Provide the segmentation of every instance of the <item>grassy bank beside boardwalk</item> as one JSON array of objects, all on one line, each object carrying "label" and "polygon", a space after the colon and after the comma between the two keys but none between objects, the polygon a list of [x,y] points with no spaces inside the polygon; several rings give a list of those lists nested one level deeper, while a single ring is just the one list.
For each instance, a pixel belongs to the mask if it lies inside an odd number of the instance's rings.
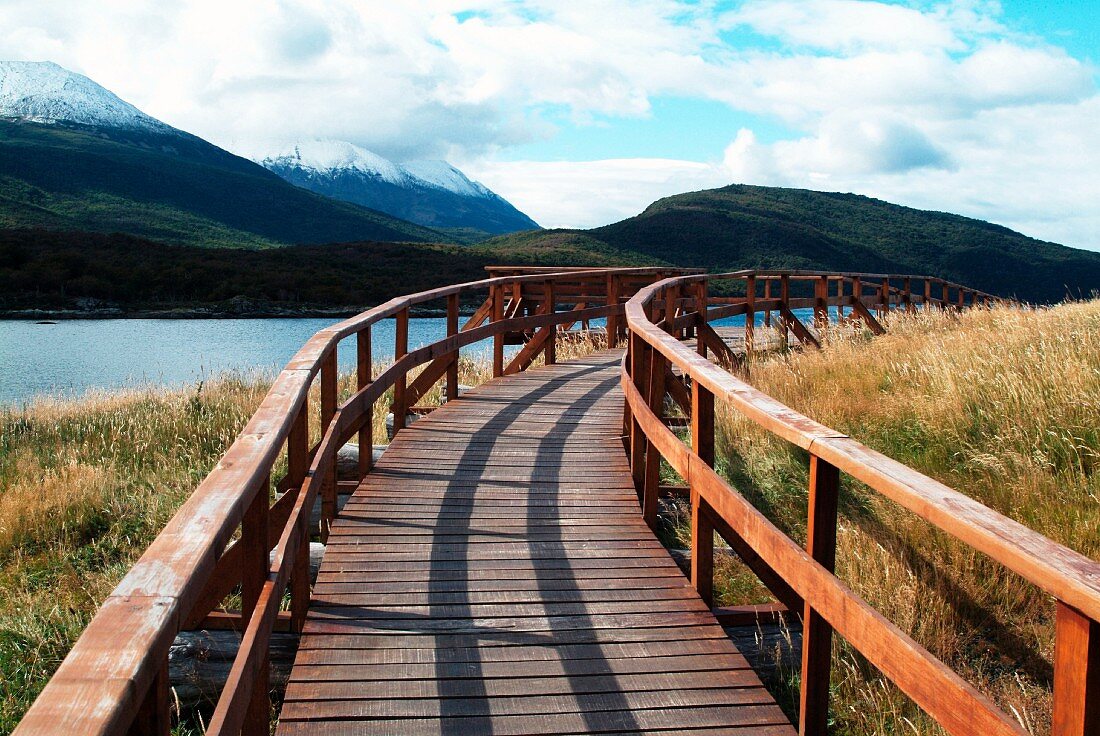
[{"label": "grassy bank beside boardwalk", "polygon": [[[10,733],[99,606],[172,515],[217,462],[258,407],[274,377],[260,373],[224,376],[183,389],[150,387],[114,393],[90,393],[74,400],[38,400],[22,408],[0,407],[0,734]],[[491,364],[462,358],[458,379],[461,385],[475,386],[491,378]],[[558,356],[563,360],[603,347],[601,340],[570,337],[559,340]],[[385,442],[385,419],[391,393],[375,405],[374,436],[377,442]],[[319,394],[315,388],[311,401],[313,442],[318,439]],[[340,378],[339,388],[342,399],[355,391],[351,375]],[[421,405],[438,404],[442,398],[439,386],[420,401]],[[386,366],[375,365],[375,376]]]},{"label": "grassy bank beside boardwalk", "polygon": [[[823,350],[763,356],[750,366],[750,382],[790,406],[1096,560],[1100,557],[1100,302],[1092,300],[1033,312],[1010,308],[893,318],[887,335],[871,339],[863,330],[832,330]],[[1033,733],[1049,733],[1054,608],[1049,596],[848,477],[843,479],[837,566],[839,576],[876,608],[995,700]],[[717,445],[720,469],[732,483],[793,538],[805,540],[808,457],[730,410],[719,410]],[[846,646],[837,645],[833,684],[834,724],[838,733],[921,733],[937,731],[917,709]],[[737,564],[725,564],[718,586],[727,605],[767,600],[755,577]],[[793,691],[798,672],[787,672],[785,684]]]},{"label": "grassy bank beside boardwalk", "polygon": [[[1006,309],[894,319],[888,335],[872,339],[861,331],[834,331],[822,351],[761,356],[751,364],[750,382],[804,412],[1095,559],[1100,553],[1100,301],[1034,311]],[[11,730],[102,601],[179,505],[217,461],[263,398],[271,376],[238,374],[181,390],[146,389],[0,410],[0,735]],[[1035,734],[1048,730],[1053,608],[1046,596],[852,482],[843,487],[838,567],[839,576],[886,615],[1001,703]],[[719,411],[719,469],[796,540],[805,537],[806,458],[728,411]],[[838,645],[834,682],[834,726],[841,733],[927,733],[936,729],[846,647]],[[724,604],[763,601],[764,591],[736,562],[722,564],[717,589]],[[473,386],[489,377],[488,365],[463,360],[460,382]],[[781,672],[775,686],[789,695],[797,684],[796,672]],[[558,349],[561,360],[599,346],[583,343]],[[383,438],[385,401],[378,402],[374,436]],[[340,391],[351,393],[351,378],[343,378]]]}]

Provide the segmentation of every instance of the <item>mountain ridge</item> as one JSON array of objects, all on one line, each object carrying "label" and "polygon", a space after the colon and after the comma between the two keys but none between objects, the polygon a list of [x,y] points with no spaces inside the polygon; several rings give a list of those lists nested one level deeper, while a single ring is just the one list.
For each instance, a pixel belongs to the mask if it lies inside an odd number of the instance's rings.
[{"label": "mountain ridge", "polygon": [[183,134],[183,132],[145,113],[87,77],[68,70],[52,62],[0,61],[0,118],[17,119],[46,124],[65,122],[78,125]]},{"label": "mountain ridge", "polygon": [[325,196],[378,210],[423,226],[444,229],[469,228],[492,235],[538,228],[538,224],[490,189],[475,181],[447,162],[426,160],[397,163],[347,141],[316,139],[292,143],[277,153],[254,160],[292,184]]},{"label": "mountain ridge", "polygon": [[365,207],[332,200],[291,185],[259,165],[148,116],[93,81],[48,62],[5,62],[0,74],[0,227],[40,227],[108,232],[125,232],[174,244],[253,248],[295,244],[347,241],[438,241],[448,239],[438,232]]},{"label": "mountain ridge", "polygon": [[534,256],[541,263],[574,262],[595,245],[661,263],[719,271],[761,268],[907,273],[936,276],[994,293],[1039,302],[1059,301],[1068,294],[1078,298],[1100,288],[1100,254],[1030,238],[1003,226],[954,214],[920,210],[861,195],[786,188],[733,184],[724,187],[675,195],[655,201],[634,217],[590,230],[562,229],[494,238],[478,247],[499,257],[518,248]]}]

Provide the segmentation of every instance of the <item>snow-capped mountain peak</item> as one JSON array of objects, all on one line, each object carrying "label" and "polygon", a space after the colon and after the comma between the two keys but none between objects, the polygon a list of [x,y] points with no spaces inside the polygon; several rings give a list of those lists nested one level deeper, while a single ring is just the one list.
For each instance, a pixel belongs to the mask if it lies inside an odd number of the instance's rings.
[{"label": "snow-capped mountain peak", "polygon": [[465,196],[476,197],[490,197],[493,193],[483,185],[470,179],[462,172],[444,160],[420,160],[403,163],[403,168],[413,176],[430,185]]},{"label": "snow-capped mountain peak", "polygon": [[269,168],[290,166],[322,173],[329,173],[349,170],[371,175],[398,186],[407,186],[412,178],[402,167],[377,154],[346,141],[314,139],[295,143],[275,154],[262,159],[259,163]]},{"label": "snow-capped mountain peak", "polygon": [[501,197],[479,183],[471,180],[455,167],[442,160],[423,160],[406,163],[397,163],[349,142],[334,140],[307,140],[285,146],[272,155],[253,159],[288,182],[320,194],[374,209],[429,227],[472,229],[494,234],[537,228],[537,224]]},{"label": "snow-capped mountain peak", "polygon": [[403,188],[419,188],[426,187],[445,190],[464,197],[491,198],[494,194],[481,184],[471,180],[448,162],[440,160],[420,160],[400,164],[347,141],[315,139],[297,142],[285,147],[276,153],[257,160],[262,165],[272,170],[290,167],[325,175],[353,171]]},{"label": "snow-capped mountain peak", "polygon": [[41,123],[71,123],[81,125],[162,132],[176,132],[174,128],[142,112],[113,93],[83,75],[72,72],[52,62],[0,61],[0,118],[18,119]]}]

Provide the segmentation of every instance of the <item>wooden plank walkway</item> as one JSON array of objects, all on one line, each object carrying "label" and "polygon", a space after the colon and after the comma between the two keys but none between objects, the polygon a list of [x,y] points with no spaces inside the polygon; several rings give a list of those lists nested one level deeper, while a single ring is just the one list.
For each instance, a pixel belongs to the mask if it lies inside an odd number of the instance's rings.
[{"label": "wooden plank walkway", "polygon": [[793,734],[789,722],[642,519],[620,435],[623,409],[617,350],[496,380],[470,392],[403,430],[349,501],[333,527],[281,713],[278,734],[376,734],[431,735],[616,733]]}]

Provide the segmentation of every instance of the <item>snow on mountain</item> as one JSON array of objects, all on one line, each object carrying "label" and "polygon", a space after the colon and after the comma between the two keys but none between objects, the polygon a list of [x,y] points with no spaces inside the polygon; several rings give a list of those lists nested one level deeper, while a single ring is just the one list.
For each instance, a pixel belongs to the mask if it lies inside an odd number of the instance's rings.
[{"label": "snow on mountain", "polygon": [[52,62],[0,61],[0,118],[12,118],[41,123],[71,123],[90,126],[138,130],[162,133],[176,133],[176,129],[144,113],[85,76],[70,71]]},{"label": "snow on mountain", "polygon": [[323,174],[351,171],[358,172],[400,187],[409,188],[429,187],[448,191],[464,197],[491,198],[495,194],[479,183],[472,181],[451,164],[441,160],[422,160],[398,164],[373,152],[346,141],[315,139],[295,143],[274,154],[256,160],[262,165],[273,170],[285,167],[292,167]]},{"label": "snow on mountain", "polygon": [[275,154],[257,161],[262,165],[270,169],[282,167],[294,167],[321,173],[331,173],[345,171],[354,171],[373,176],[397,186],[410,186],[414,177],[400,166],[370,151],[348,142],[316,139],[298,142]]},{"label": "snow on mountain", "polygon": [[440,160],[422,160],[403,163],[403,168],[413,176],[428,184],[450,191],[463,196],[478,197],[490,197],[494,194],[482,184],[470,180],[459,170],[447,162]]},{"label": "snow on mountain", "polygon": [[254,160],[289,182],[322,195],[364,206],[429,227],[467,228],[495,234],[537,228],[537,224],[498,195],[479,183],[472,181],[459,170],[444,161],[417,161],[399,164],[349,142],[328,140],[309,140],[292,144],[272,155]]}]

